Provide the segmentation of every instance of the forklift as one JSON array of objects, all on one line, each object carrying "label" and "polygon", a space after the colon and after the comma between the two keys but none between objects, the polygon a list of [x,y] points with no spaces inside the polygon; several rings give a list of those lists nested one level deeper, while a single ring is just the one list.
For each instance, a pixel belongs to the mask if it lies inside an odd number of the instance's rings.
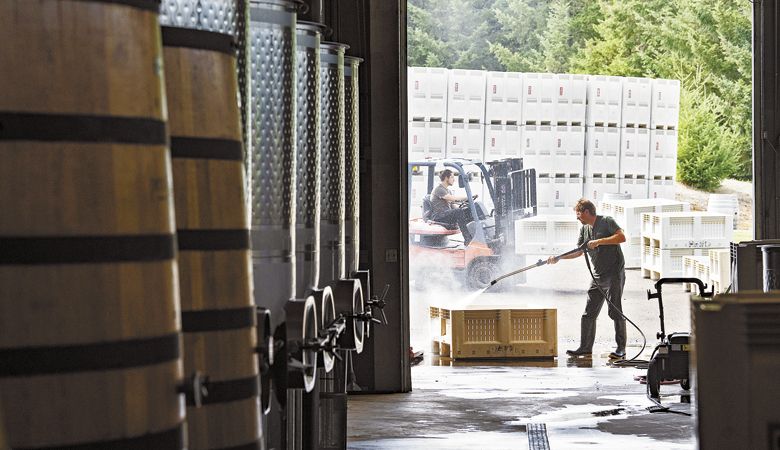
[{"label": "forklift", "polygon": [[[523,169],[522,158],[510,158],[486,163],[464,159],[447,159],[416,161],[408,164],[408,187],[411,217],[409,221],[410,261],[423,261],[423,270],[437,271],[443,268],[450,269],[471,289],[484,289],[490,285],[491,280],[507,269],[523,264],[525,256],[517,255],[515,241],[515,220],[535,216],[537,212],[535,168]],[[432,218],[430,193],[439,181],[438,174],[445,169],[451,169],[457,177],[459,188],[464,189],[468,200],[462,202],[460,207],[469,209],[473,220],[467,227],[474,238],[465,246],[459,226],[435,222]],[[412,178],[421,175],[425,176],[427,189],[422,199],[422,207],[417,216],[412,210]],[[479,181],[479,186],[491,209],[487,208],[485,203],[474,199],[475,173]]]}]

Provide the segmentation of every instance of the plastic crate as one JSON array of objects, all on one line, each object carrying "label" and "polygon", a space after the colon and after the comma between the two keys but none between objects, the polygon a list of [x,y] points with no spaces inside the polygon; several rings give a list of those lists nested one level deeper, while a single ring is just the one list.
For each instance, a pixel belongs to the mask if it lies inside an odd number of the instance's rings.
[{"label": "plastic crate", "polygon": [[470,306],[454,308],[441,306],[442,318],[446,310],[449,316],[444,320],[446,324],[446,333],[442,337],[441,355],[445,356],[446,344],[449,344],[449,356],[453,359],[496,359],[553,358],[557,356],[557,309],[486,309],[482,306]]},{"label": "plastic crate", "polygon": [[621,193],[629,195],[633,199],[647,199],[648,189],[648,180],[642,175],[635,176],[627,174],[625,177],[619,179],[619,189]]},{"label": "plastic crate", "polygon": [[651,114],[651,128],[676,129],[678,125],[679,118],[680,80],[654,79],[652,85]]},{"label": "plastic crate", "polygon": [[629,77],[623,78],[622,89],[622,127],[645,128],[650,127],[651,109],[652,80],[647,78],[642,78]]},{"label": "plastic crate", "polygon": [[579,236],[580,225],[573,213],[568,215],[546,215],[515,220],[515,234],[516,250],[517,254],[534,255],[551,255],[563,253],[575,247]]},{"label": "plastic crate", "polygon": [[[708,284],[709,282],[709,256],[682,256],[682,276],[688,278],[699,278],[703,283]],[[694,287],[692,283],[685,283],[685,291],[689,292],[693,289],[695,293],[698,293],[698,289]]]},{"label": "plastic crate", "polygon": [[517,125],[495,124],[485,125],[485,141],[484,145],[485,151],[484,158],[487,162],[506,158],[517,158],[521,157],[521,146],[522,142],[521,127]]},{"label": "plastic crate", "polygon": [[579,175],[583,173],[585,160],[585,128],[581,126],[556,126],[552,128],[553,139],[552,146],[553,168],[553,173],[574,174]]},{"label": "plastic crate", "polygon": [[731,270],[730,249],[712,249],[708,251],[710,271],[709,281],[710,280],[717,293],[723,293],[725,289],[731,285]]},{"label": "plastic crate", "polygon": [[523,79],[522,106],[522,116],[523,120],[526,125],[550,125],[555,124],[555,110],[554,103],[556,96],[557,81],[555,74],[547,73],[525,73]]},{"label": "plastic crate", "polygon": [[678,140],[678,134],[676,130],[650,130],[650,137],[649,175],[652,176],[672,177],[676,175],[677,154]]},{"label": "plastic crate", "polygon": [[591,177],[585,177],[584,181],[583,196],[595,203],[600,202],[603,198],[605,193],[620,193],[619,181],[616,173],[608,173],[606,174],[595,174]]},{"label": "plastic crate", "polygon": [[487,76],[486,80],[487,86],[485,120],[486,124],[507,124],[522,125],[522,98],[523,74],[516,72],[487,72]]},{"label": "plastic crate", "polygon": [[587,131],[587,140],[585,164],[585,177],[591,177],[595,174],[608,173],[619,173],[620,165],[620,159],[619,155],[620,147],[620,129],[616,128],[596,127],[589,127]]},{"label": "plastic crate", "polygon": [[415,121],[445,121],[447,116],[447,104],[448,68],[408,67],[408,119]]},{"label": "plastic crate", "polygon": [[588,80],[586,118],[586,122],[589,127],[595,126],[620,127],[621,123],[622,105],[622,78],[613,76],[589,75]]},{"label": "plastic crate", "polygon": [[671,212],[667,213],[642,213],[641,234],[643,238],[649,238],[660,243],[656,246],[664,249],[687,248],[728,248],[732,239],[733,231],[732,223],[733,219],[730,215],[702,212]]},{"label": "plastic crate", "polygon": [[485,125],[478,123],[447,123],[447,133],[446,158],[463,158],[475,160],[482,160],[484,157],[484,145]]},{"label": "plastic crate", "polygon": [[649,165],[650,163],[649,153],[650,149],[650,130],[635,128],[622,129],[620,140],[620,167],[619,176],[624,177],[628,174],[648,176],[650,169]]},{"label": "plastic crate", "polygon": [[566,174],[537,174],[537,209],[540,214],[556,215],[561,214],[573,214],[573,208],[576,203],[582,196],[582,178],[576,175],[567,176]]},{"label": "plastic crate", "polygon": [[662,199],[631,199],[623,200],[604,200],[599,205],[600,214],[612,216],[621,227],[626,235],[639,237],[641,234],[642,214],[647,213],[684,212],[690,210],[690,204],[686,202]]},{"label": "plastic crate", "polygon": [[448,94],[447,117],[447,122],[453,122],[457,120],[463,120],[464,122],[473,121],[479,123],[484,123],[485,117],[486,72],[479,70],[470,70],[454,69],[449,71],[448,84]]},{"label": "plastic crate", "polygon": [[537,174],[546,173],[555,173],[553,157],[553,148],[554,136],[553,127],[547,126],[525,125],[522,130],[522,145],[521,150],[524,168],[535,168]]},{"label": "plastic crate", "polygon": [[641,237],[627,237],[626,242],[620,244],[624,256],[625,264],[625,268],[630,269],[637,269],[641,267],[642,244]]},{"label": "plastic crate", "polygon": [[667,177],[655,176],[648,179],[648,198],[655,199],[675,199],[675,181],[673,177],[669,176]]},{"label": "plastic crate", "polygon": [[408,137],[408,144],[409,160],[415,160],[444,158],[445,154],[446,136],[447,132],[445,123],[441,122],[409,122]]},{"label": "plastic crate", "polygon": [[641,268],[643,273],[643,278],[650,278],[654,280],[664,277],[680,277],[683,275],[682,268],[682,258],[685,256],[704,256],[706,250],[689,248],[665,249],[654,247],[647,240],[643,238],[643,247]]},{"label": "plastic crate", "polygon": [[557,85],[555,92],[554,115],[556,123],[570,125],[584,125],[586,116],[587,80],[587,75],[559,74],[555,76]]}]

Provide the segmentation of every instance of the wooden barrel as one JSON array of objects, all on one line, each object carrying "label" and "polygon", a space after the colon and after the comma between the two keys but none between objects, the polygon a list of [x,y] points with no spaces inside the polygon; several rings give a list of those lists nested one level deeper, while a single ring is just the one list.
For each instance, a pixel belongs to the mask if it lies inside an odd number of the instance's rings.
[{"label": "wooden barrel", "polygon": [[259,448],[261,440],[257,347],[252,281],[248,215],[246,210],[243,153],[237,93],[236,58],[230,35],[204,30],[163,27],[164,60],[169,111],[177,230],[179,247],[179,267],[185,372],[198,371],[208,377],[207,388],[209,392],[200,408],[188,406],[187,415],[190,449]]},{"label": "wooden barrel", "polygon": [[171,169],[166,140],[158,13],[159,2],[150,0],[56,1],[4,0],[0,4],[0,78],[3,82],[0,111],[0,395],[9,445],[13,448],[183,448],[183,398],[177,391],[182,381]]}]

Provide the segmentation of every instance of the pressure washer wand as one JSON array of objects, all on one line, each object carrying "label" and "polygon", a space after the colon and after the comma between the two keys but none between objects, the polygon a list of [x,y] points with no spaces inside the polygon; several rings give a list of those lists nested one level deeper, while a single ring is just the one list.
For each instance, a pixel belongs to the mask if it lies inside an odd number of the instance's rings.
[{"label": "pressure washer wand", "polygon": [[[501,280],[518,274],[524,272],[533,268],[542,266],[548,264],[546,260],[539,259],[536,263],[530,265],[509,273],[502,275],[495,279],[490,282],[490,286],[494,285]],[[555,255],[555,259],[558,260],[565,257],[578,252],[583,251],[587,248],[587,241],[580,246],[576,248],[556,256]]]}]

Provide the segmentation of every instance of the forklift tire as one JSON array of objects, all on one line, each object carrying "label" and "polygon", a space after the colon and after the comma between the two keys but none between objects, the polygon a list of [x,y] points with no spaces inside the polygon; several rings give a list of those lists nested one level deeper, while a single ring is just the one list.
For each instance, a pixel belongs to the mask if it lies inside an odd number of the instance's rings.
[{"label": "forklift tire", "polygon": [[483,289],[489,286],[491,281],[495,279],[499,274],[499,267],[493,260],[483,258],[472,261],[467,270],[467,283],[470,289]]},{"label": "forklift tire", "polygon": [[688,379],[682,379],[680,382],[680,386],[685,390],[690,390],[690,380]]},{"label": "forklift tire", "polygon": [[656,359],[654,359],[649,362],[646,380],[649,391],[652,398],[659,399],[660,397],[660,378],[659,361]]}]

